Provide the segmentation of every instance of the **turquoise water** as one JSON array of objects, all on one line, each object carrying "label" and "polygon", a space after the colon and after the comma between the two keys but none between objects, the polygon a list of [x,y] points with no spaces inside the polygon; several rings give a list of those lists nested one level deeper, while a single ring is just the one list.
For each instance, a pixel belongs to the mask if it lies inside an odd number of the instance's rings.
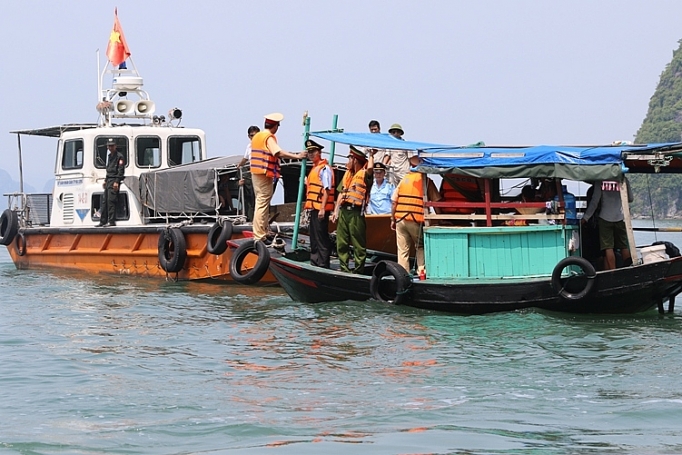
[{"label": "turquoise water", "polygon": [[[375,303],[297,304],[277,288],[256,288],[37,271],[16,271],[4,248],[0,248],[0,292],[3,301],[0,322],[0,453],[41,454],[221,454],[225,453],[512,454],[682,454],[682,319],[679,308],[674,315],[660,316],[654,311],[634,316],[574,316],[532,311],[469,317],[454,316]],[[668,234],[664,240],[682,239],[682,234]],[[638,235],[638,244],[651,241]]]}]

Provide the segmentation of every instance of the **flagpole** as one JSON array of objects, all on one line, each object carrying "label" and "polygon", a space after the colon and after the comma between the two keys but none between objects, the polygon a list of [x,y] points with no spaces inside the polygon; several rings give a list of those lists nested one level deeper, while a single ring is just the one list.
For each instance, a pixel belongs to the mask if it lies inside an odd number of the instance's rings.
[{"label": "flagpole", "polygon": [[102,81],[99,74],[100,60],[100,56],[99,49],[97,49],[96,52],[97,75],[98,79],[97,88],[98,89],[97,98],[98,104],[100,101],[104,101],[102,98]]}]

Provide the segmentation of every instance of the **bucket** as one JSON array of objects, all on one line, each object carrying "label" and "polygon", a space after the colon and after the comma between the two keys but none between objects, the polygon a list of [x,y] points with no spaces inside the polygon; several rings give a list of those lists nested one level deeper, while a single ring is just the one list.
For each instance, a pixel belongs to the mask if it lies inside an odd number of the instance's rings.
[{"label": "bucket", "polygon": [[653,245],[655,246],[646,247],[641,249],[641,253],[644,265],[645,264],[669,259],[665,251],[666,250],[665,245]]}]

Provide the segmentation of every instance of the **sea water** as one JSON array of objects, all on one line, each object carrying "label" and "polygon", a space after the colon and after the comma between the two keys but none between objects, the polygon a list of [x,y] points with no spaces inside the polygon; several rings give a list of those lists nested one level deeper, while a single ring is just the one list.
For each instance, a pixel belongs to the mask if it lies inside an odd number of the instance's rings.
[{"label": "sea water", "polygon": [[[207,283],[176,283],[137,278],[54,271],[17,271],[3,247],[0,252],[0,453],[33,454],[201,454],[258,453],[305,454],[337,453],[398,454],[663,454],[682,453],[682,319],[679,308],[673,315],[660,315],[654,310],[639,315],[577,316],[537,311],[522,311],[481,316],[462,317],[371,302],[304,304],[294,302],[278,287],[245,287]],[[652,233],[638,233],[638,246],[656,241]],[[682,232],[657,237],[682,245]]]}]

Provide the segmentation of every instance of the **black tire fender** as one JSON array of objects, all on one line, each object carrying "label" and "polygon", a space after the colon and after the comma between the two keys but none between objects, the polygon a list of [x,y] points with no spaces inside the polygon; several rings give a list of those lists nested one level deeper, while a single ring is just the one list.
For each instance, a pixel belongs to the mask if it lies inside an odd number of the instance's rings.
[{"label": "black tire fender", "polygon": [[[595,283],[596,273],[595,269],[591,263],[585,259],[579,256],[570,256],[559,261],[553,271],[551,279],[551,284],[554,291],[562,298],[566,300],[571,300],[578,301],[583,299],[590,295],[594,289]],[[561,281],[561,276],[564,269],[569,266],[576,266],[582,269],[586,279],[586,285],[581,291],[572,293],[565,290]]]},{"label": "black tire fender", "polygon": [[[264,243],[259,241],[249,240],[240,245],[233,253],[230,259],[230,275],[235,282],[248,285],[257,283],[265,274],[268,269],[270,261],[270,254]],[[242,273],[242,265],[245,258],[250,254],[257,254],[258,258],[256,263],[253,268],[245,273]]]},{"label": "black tire fender", "polygon": [[158,255],[159,263],[163,270],[169,273],[176,273],[183,269],[187,254],[186,242],[183,232],[178,228],[170,228],[163,231],[159,236],[158,249]]},{"label": "black tire fender", "polygon": [[0,245],[6,246],[10,245],[17,233],[19,224],[18,220],[18,216],[16,212],[9,209],[5,209],[0,217]]},{"label": "black tire fender", "polygon": [[25,236],[23,232],[19,232],[15,239],[15,245],[17,252],[18,256],[24,256],[26,253],[26,248],[27,248]]},{"label": "black tire fender", "polygon": [[215,255],[219,255],[225,252],[227,248],[227,241],[231,239],[233,232],[233,226],[231,222],[225,219],[223,222],[216,222],[209,231],[207,241],[207,248],[208,252]]},{"label": "black tire fender", "polygon": [[[412,279],[408,273],[396,262],[384,260],[379,262],[374,268],[370,282],[370,292],[373,298],[377,300],[397,305],[401,305],[409,296],[409,291],[412,283]],[[395,294],[391,295],[387,287],[389,281],[383,279],[388,276],[392,276],[395,282]]]}]

